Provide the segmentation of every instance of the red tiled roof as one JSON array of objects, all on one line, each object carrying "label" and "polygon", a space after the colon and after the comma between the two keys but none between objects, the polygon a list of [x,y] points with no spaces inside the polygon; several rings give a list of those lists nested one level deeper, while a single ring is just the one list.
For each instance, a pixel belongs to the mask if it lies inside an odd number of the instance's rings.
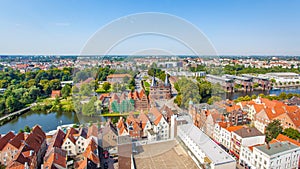
[{"label": "red tiled roof", "polygon": [[88,135],[88,137],[95,136],[93,137],[98,137],[98,128],[96,124],[91,125],[88,129],[87,137]]},{"label": "red tiled roof", "polygon": [[0,138],[0,151],[4,148],[7,143],[14,137],[15,137],[14,133],[12,132],[8,132],[6,135]]},{"label": "red tiled roof", "polygon": [[234,110],[238,110],[242,108],[238,105],[233,105],[231,106],[226,106],[226,111],[229,112],[233,112]]},{"label": "red tiled roof", "polygon": [[255,104],[253,105],[256,112],[257,113],[259,113],[263,108],[264,110],[264,105],[259,104]]},{"label": "red tiled roof", "polygon": [[141,112],[138,118],[138,119],[142,124],[142,128],[143,130],[149,120],[147,115],[145,113]]},{"label": "red tiled roof", "polygon": [[68,137],[74,144],[76,143],[76,139],[74,138],[74,134],[78,134],[78,131],[75,129],[71,127],[67,132],[66,136],[63,142],[65,142]]},{"label": "red tiled roof", "polygon": [[19,149],[22,143],[25,139],[25,137],[24,133],[19,133],[8,143],[10,144],[16,148]]},{"label": "red tiled roof", "polygon": [[287,141],[292,143],[298,146],[300,146],[300,142],[299,142],[296,140],[290,138],[282,134],[280,134],[276,137],[277,138],[272,140],[273,142],[273,140],[278,142],[279,141],[280,142]]},{"label": "red tiled roof", "polygon": [[229,130],[227,131],[232,132],[240,129],[244,127],[242,126],[229,126],[231,127],[227,127],[226,130]]},{"label": "red tiled roof", "polygon": [[150,113],[154,115],[155,117],[154,121],[152,122],[156,125],[158,125],[158,124],[163,116],[156,107],[152,107],[150,110]]}]

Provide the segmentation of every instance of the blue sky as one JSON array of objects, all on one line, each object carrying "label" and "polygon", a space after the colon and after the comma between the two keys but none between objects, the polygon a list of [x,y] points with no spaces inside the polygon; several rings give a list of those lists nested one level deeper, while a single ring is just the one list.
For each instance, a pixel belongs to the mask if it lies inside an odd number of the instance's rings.
[{"label": "blue sky", "polygon": [[300,55],[300,1],[294,0],[229,0],[219,1],[215,0],[209,1],[193,0],[189,1],[167,0],[161,0],[157,1],[153,0],[115,0],[110,1],[90,0],[85,1],[65,0],[29,0],[25,1],[9,0],[0,0],[0,54],[79,54],[81,49],[90,37],[98,30],[110,22],[124,16],[136,13],[149,12],[159,12],[171,14],[182,18],[190,22],[200,29],[209,39],[220,55]]}]

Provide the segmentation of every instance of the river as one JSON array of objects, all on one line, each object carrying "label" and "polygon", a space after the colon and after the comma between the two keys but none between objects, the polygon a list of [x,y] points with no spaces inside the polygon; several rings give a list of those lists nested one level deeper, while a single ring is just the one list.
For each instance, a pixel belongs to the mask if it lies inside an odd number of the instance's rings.
[{"label": "river", "polygon": [[[1,126],[0,127],[0,133],[3,134],[8,132],[9,131],[13,131],[17,132],[21,129],[23,129],[27,124],[30,128],[37,124],[43,127],[41,128],[46,132],[56,129],[58,125],[59,125],[83,122],[89,122],[94,121],[92,122],[101,121],[105,121],[107,118],[96,119],[92,117],[83,117],[77,116],[77,114],[76,113],[60,112],[56,113],[56,112],[47,113],[43,112],[28,112],[24,114],[23,114],[17,118],[16,118]],[[274,94],[278,95],[282,92],[291,93],[296,93],[300,94],[300,90],[299,88],[297,89],[288,89],[272,90],[268,92],[266,91],[256,91],[245,93],[247,92],[236,92],[231,94],[227,94],[226,97],[228,99],[235,99],[238,97],[242,96],[251,95],[250,96],[254,94],[257,95],[261,93],[268,94]],[[114,119],[115,122],[118,119]]]},{"label": "river", "polygon": [[69,124],[74,123],[78,123],[78,119],[76,115],[76,113],[68,112],[63,113],[61,112],[55,113],[57,112],[52,112],[48,113],[44,112],[34,112],[30,111],[23,114],[17,118],[14,119],[8,122],[1,126],[0,127],[0,133],[3,134],[8,132],[9,131],[14,131],[17,133],[20,129],[24,129],[24,128],[27,124],[30,128],[31,127],[35,126],[36,124],[40,125],[45,132],[49,131],[54,130],[56,129],[58,125]]},{"label": "river", "polygon": [[226,94],[226,98],[232,100],[233,100],[241,96],[245,96],[247,95],[252,96],[253,94],[257,95],[262,93],[266,95],[270,94],[271,95],[278,95],[283,92],[287,93],[285,94],[291,93],[295,93],[300,94],[300,88],[292,88],[290,89],[281,89],[277,90],[263,91],[244,92],[240,92],[228,93]]}]

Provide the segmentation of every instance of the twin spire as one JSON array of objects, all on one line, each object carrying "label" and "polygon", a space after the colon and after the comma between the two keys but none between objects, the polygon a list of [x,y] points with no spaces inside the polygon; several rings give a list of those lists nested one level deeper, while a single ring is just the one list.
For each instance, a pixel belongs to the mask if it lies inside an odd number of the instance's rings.
[{"label": "twin spire", "polygon": [[[152,86],[156,86],[156,81],[155,76],[156,72],[154,69],[154,74],[153,74],[151,86],[154,87]],[[166,71],[165,76],[166,74],[165,79],[164,86],[169,86],[170,85],[169,82],[168,75]]]}]

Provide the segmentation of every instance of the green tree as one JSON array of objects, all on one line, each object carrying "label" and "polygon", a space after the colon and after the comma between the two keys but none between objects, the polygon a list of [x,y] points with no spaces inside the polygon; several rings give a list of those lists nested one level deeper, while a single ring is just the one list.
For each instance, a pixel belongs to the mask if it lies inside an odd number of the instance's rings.
[{"label": "green tree", "polygon": [[67,84],[62,88],[61,93],[63,98],[67,98],[69,95],[70,97],[71,91],[72,90],[70,85],[68,84]]},{"label": "green tree", "polygon": [[222,100],[222,98],[218,96],[213,96],[209,98],[207,102],[208,104],[212,105],[214,103]]},{"label": "green tree", "polygon": [[51,90],[60,90],[61,88],[60,80],[58,79],[54,79],[49,82],[49,83]]},{"label": "green tree", "polygon": [[92,115],[96,113],[96,110],[95,103],[97,99],[96,97],[92,97],[89,101],[89,102],[84,104],[82,108],[82,111],[83,115],[87,115],[88,116]]},{"label": "green tree", "polygon": [[[108,82],[104,82],[102,86],[102,87],[105,91],[106,92],[111,88],[111,84]],[[126,75],[126,77],[127,77],[127,76]]]},{"label": "green tree", "polygon": [[40,89],[34,86],[30,88],[28,93],[32,101],[35,101],[40,94]]},{"label": "green tree", "polygon": [[283,92],[278,95],[280,96],[278,96],[280,100],[283,100],[287,99],[287,96],[285,92]]},{"label": "green tree", "polygon": [[253,85],[254,89],[255,88],[259,87],[259,85],[256,81]]},{"label": "green tree", "polygon": [[3,99],[0,99],[0,114],[3,114],[5,111],[5,99],[1,98]]},{"label": "green tree", "polygon": [[84,96],[88,96],[91,95],[93,90],[92,91],[92,86],[89,84],[82,84],[80,88],[80,93],[79,91],[80,95]]},{"label": "green tree", "polygon": [[40,81],[39,86],[40,84],[42,91],[43,89],[43,93],[47,95],[51,94],[51,89],[52,91],[50,84],[49,85],[49,80],[46,80],[44,79]]},{"label": "green tree", "polygon": [[267,126],[265,131],[266,137],[266,141],[269,142],[273,139],[277,137],[282,131],[283,127],[282,129],[281,122],[278,120],[273,120],[272,122],[267,125],[269,126]]},{"label": "green tree", "polygon": [[28,133],[30,133],[31,129],[27,124],[24,128],[24,131]]},{"label": "green tree", "polygon": [[12,112],[19,109],[21,106],[20,102],[14,97],[12,96],[10,96],[6,99],[5,106],[8,112]]},{"label": "green tree", "polygon": [[300,139],[300,132],[299,131],[292,128],[286,128],[285,130],[284,128],[283,134],[289,137],[289,138],[297,140]]}]

